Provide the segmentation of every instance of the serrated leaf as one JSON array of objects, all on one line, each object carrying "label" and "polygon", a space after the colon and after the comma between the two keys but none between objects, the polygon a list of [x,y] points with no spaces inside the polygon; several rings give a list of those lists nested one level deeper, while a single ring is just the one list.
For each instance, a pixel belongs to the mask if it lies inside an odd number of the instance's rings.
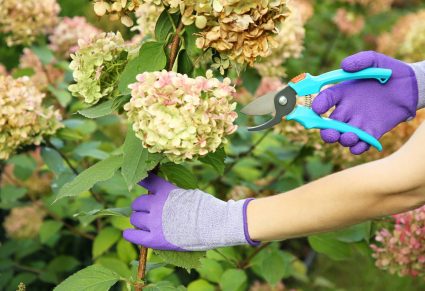
[{"label": "serrated leaf", "polygon": [[149,153],[147,149],[143,147],[141,140],[136,137],[134,131],[129,127],[127,134],[124,144],[123,151],[123,157],[122,174],[127,184],[129,191],[131,191],[137,182],[148,176],[148,171],[152,170],[159,162],[162,159],[162,155]]},{"label": "serrated leaf", "polygon": [[107,228],[102,229],[96,237],[93,243],[92,255],[94,258],[97,257],[105,252],[116,243],[121,236],[121,235],[120,231],[114,228],[110,227],[105,227]]},{"label": "serrated leaf", "polygon": [[54,287],[54,291],[107,291],[112,286],[120,279],[119,275],[109,269],[99,265],[93,265],[83,269],[69,277],[55,288]]},{"label": "serrated leaf", "polygon": [[178,57],[178,70],[177,68],[178,73],[185,74],[186,74],[189,76],[191,76],[194,68],[193,64],[186,50],[185,51],[184,49],[180,51]]},{"label": "serrated leaf", "polygon": [[220,148],[215,151],[215,152],[207,154],[207,155],[199,159],[203,163],[211,165],[220,175],[224,175],[226,152],[225,154],[224,148]]},{"label": "serrated leaf", "polygon": [[189,271],[191,269],[200,267],[201,264],[200,259],[205,257],[206,256],[206,252],[180,252],[170,251],[154,250],[155,254],[156,254],[163,259],[166,263],[174,265],[180,267],[184,268]]},{"label": "serrated leaf", "polygon": [[131,213],[131,209],[130,207],[126,207],[124,208],[116,208],[100,209],[96,209],[86,212],[82,212],[75,214],[74,213],[74,217],[87,216],[93,216],[95,217],[110,216],[129,217]]},{"label": "serrated leaf", "polygon": [[242,291],[246,289],[247,283],[247,276],[243,270],[235,269],[228,269],[223,274],[220,280],[220,284],[221,290],[226,291]]},{"label": "serrated leaf", "polygon": [[110,257],[101,257],[96,260],[96,264],[99,264],[113,271],[119,275],[124,278],[130,277],[131,273],[130,269],[127,265],[127,264],[116,258]]},{"label": "serrated leaf", "polygon": [[122,73],[120,79],[119,85],[118,87],[121,94],[126,95],[130,93],[130,88],[129,90],[128,85],[136,81],[136,76],[144,72],[149,72],[158,71],[164,69],[166,65],[167,61],[167,57],[164,50],[164,43],[160,42],[145,42],[142,46],[137,57],[129,61]]},{"label": "serrated leaf", "polygon": [[94,186],[97,182],[104,181],[112,177],[117,169],[121,166],[122,162],[122,156],[113,156],[101,161],[87,169],[81,173],[70,182],[66,183],[60,190],[54,202],[64,197],[69,197],[76,196],[83,192],[88,190]]},{"label": "serrated leaf", "polygon": [[113,111],[112,107],[113,103],[113,100],[110,100],[103,102],[94,106],[84,109],[78,111],[78,113],[84,116],[85,117],[90,118],[92,119],[102,117],[111,114]]},{"label": "serrated leaf", "polygon": [[169,181],[175,184],[179,187],[186,189],[194,189],[198,188],[197,180],[196,178],[188,169],[181,165],[177,164],[169,163],[168,163],[161,165],[160,171],[167,177]]},{"label": "serrated leaf", "polygon": [[218,283],[223,273],[223,268],[219,262],[215,260],[206,258],[203,258],[199,261],[201,261],[201,267],[196,270],[200,273],[200,274],[202,278],[206,279],[212,282]]},{"label": "serrated leaf", "polygon": [[157,41],[165,42],[168,36],[173,30],[173,25],[171,22],[170,17],[174,22],[175,26],[178,20],[178,14],[169,14],[169,13],[168,9],[164,9],[164,10],[160,15],[156,23],[155,30],[155,37]]}]

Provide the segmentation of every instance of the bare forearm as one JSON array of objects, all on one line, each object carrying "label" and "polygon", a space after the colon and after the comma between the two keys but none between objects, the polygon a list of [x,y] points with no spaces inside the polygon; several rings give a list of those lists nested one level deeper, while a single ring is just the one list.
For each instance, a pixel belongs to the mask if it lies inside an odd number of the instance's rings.
[{"label": "bare forearm", "polygon": [[[423,183],[425,172],[423,162],[417,162],[418,158],[425,162],[425,156],[417,157],[424,152],[423,145],[425,130],[422,125],[422,135],[409,143],[398,153],[388,158],[349,169],[326,177],[286,193],[253,201],[248,208],[248,227],[252,239],[261,241],[283,239],[300,236],[337,229],[373,218],[404,211],[414,208],[425,202]],[[417,171],[422,171],[424,174],[416,175]]]}]

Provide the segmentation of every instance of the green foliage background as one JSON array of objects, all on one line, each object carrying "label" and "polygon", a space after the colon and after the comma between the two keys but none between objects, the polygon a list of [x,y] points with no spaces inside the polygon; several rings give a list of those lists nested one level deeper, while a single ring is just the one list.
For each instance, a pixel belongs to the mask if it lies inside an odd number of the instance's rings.
[{"label": "green foliage background", "polygon": [[[34,157],[25,151],[6,162],[14,165],[14,175],[20,182],[13,186],[2,186],[0,194],[0,220],[4,219],[11,208],[30,204],[40,198],[47,213],[39,234],[35,239],[10,239],[0,229],[0,290],[15,290],[22,281],[32,290],[67,290],[131,290],[136,277],[138,249],[121,238],[121,231],[131,226],[128,220],[131,201],[146,190],[134,184],[146,175],[161,159],[143,149],[130,129],[115,115],[111,115],[111,104],[102,108],[86,109],[79,100],[62,99],[58,92],[56,96],[69,114],[64,122],[65,128],[41,148],[42,167],[36,170]],[[305,290],[425,290],[424,280],[392,276],[375,268],[368,245],[376,227],[376,223],[368,222],[338,232],[262,245],[259,249],[244,247],[226,248],[180,257],[175,254],[148,252],[147,290],[248,290],[258,281],[265,286],[263,290],[283,290],[282,283],[288,288]],[[272,132],[260,133],[247,133],[246,128],[250,121],[241,114],[237,122],[240,128],[225,148],[201,160],[177,165],[163,162],[160,173],[181,187],[198,187],[222,199],[227,199],[226,195],[235,185],[244,185],[257,191],[264,190],[283,192],[330,173],[336,169],[332,161],[318,158],[309,144],[302,146],[292,144],[283,136]],[[288,76],[293,76],[305,71],[316,74],[337,68],[344,57],[361,50],[375,49],[367,39],[389,29],[399,16],[418,9],[419,6],[396,7],[383,15],[368,16],[366,28],[361,34],[351,37],[340,35],[331,19],[340,5],[332,1],[316,1],[314,15],[305,28],[307,33],[303,57],[286,64]],[[85,15],[97,26],[112,30],[121,29],[125,37],[130,37],[129,32],[118,25],[98,20],[92,13],[90,4],[84,0],[60,0],[63,16]],[[146,48],[141,50],[139,62],[124,72],[120,88],[125,91],[126,86],[134,76],[134,71],[160,69],[165,66],[163,55],[156,56],[153,63],[146,62]],[[51,189],[39,197],[31,197],[31,191],[26,183],[36,171],[52,173]],[[22,47],[8,48],[0,38],[0,62],[11,68],[16,67]],[[249,70],[242,75],[254,91],[259,83],[258,75]],[[179,57],[178,70],[195,74],[189,58]],[[267,176],[275,179],[264,189],[253,182]],[[190,56],[194,49],[189,45],[185,48]],[[40,49],[39,55],[45,57],[49,53]],[[68,73],[65,83],[72,81]],[[43,47],[42,40],[36,45]],[[366,13],[359,8],[359,13]]]}]

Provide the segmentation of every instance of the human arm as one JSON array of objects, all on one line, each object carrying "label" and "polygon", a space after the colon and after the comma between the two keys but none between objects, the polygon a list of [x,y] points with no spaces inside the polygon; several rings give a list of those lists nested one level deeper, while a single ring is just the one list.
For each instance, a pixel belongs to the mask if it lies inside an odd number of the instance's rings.
[{"label": "human arm", "polygon": [[389,157],[345,170],[328,176],[288,192],[273,196],[254,200],[249,205],[247,211],[249,233],[252,239],[261,241],[285,239],[334,230],[374,218],[396,213],[400,213],[425,204],[425,124],[422,124],[411,139],[398,151]]},{"label": "human arm", "polygon": [[405,211],[425,203],[425,125],[424,123],[409,141],[396,153],[384,159],[359,166],[333,174],[288,192],[273,196],[252,200],[231,201],[225,202],[199,190],[188,190],[180,189],[160,178],[153,175],[140,183],[154,194],[143,195],[136,199],[132,206],[134,211],[131,217],[132,224],[139,229],[132,229],[124,231],[124,237],[131,242],[158,249],[175,250],[203,250],[232,245],[247,244],[256,245],[258,241],[279,240],[338,229],[373,218]]},{"label": "human arm", "polygon": [[[400,123],[412,118],[416,115],[416,110],[425,106],[425,62],[409,64],[373,51],[364,51],[348,57],[342,61],[341,68],[349,72],[355,72],[371,67],[391,69],[393,74],[387,84],[381,84],[371,79],[342,82],[323,91],[314,99],[312,106],[314,111],[319,114],[323,114],[333,108],[330,118],[341,121],[362,129],[378,139],[387,132],[391,130]],[[349,147],[352,154],[362,154],[371,147],[361,140],[353,133],[347,133],[341,134],[333,129],[321,130],[322,139],[328,143],[338,142],[345,147]]]}]

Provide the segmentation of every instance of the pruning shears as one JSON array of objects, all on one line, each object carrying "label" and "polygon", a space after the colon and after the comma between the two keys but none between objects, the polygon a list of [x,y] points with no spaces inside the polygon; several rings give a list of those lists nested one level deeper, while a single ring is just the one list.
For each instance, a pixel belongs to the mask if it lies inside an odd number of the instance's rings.
[{"label": "pruning shears", "polygon": [[[375,79],[382,84],[387,83],[392,74],[392,70],[379,68],[368,68],[360,71],[351,73],[340,69],[332,71],[316,76],[304,73],[293,78],[285,88],[279,91],[271,92],[256,99],[244,107],[241,112],[250,115],[262,115],[271,114],[275,117],[263,124],[248,128],[249,131],[257,131],[270,128],[280,123],[282,119],[293,120],[299,123],[307,129],[333,129],[343,133],[351,132],[357,135],[359,139],[375,147],[378,151],[382,151],[382,145],[376,138],[362,130],[346,123],[331,119],[322,117],[314,112],[311,108],[312,94],[319,93],[323,86],[349,80],[368,79]],[[306,97],[307,102],[306,106],[297,105],[297,97]]]}]

